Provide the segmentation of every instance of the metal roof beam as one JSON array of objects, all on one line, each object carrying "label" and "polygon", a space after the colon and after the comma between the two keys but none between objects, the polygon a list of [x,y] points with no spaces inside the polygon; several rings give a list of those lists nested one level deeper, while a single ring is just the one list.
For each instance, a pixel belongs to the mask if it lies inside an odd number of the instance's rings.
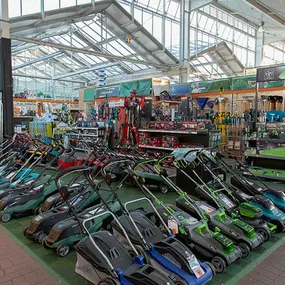
[{"label": "metal roof beam", "polygon": [[73,72],[67,73],[53,77],[53,79],[57,79],[56,80],[66,77],[69,77],[80,74],[84,73],[101,69],[105,69],[111,67],[119,65],[118,61],[113,63],[108,63],[97,65],[87,68],[83,69],[81,68],[78,70]]},{"label": "metal roof beam", "polygon": [[[136,42],[134,43],[146,52],[146,54],[147,54],[155,59],[156,61],[161,63],[162,65],[163,63],[158,57],[154,55],[154,53],[147,49],[147,47],[141,44],[134,36],[132,39],[133,42]],[[124,27],[114,18],[109,14],[106,14],[107,18],[111,20],[119,29],[120,27],[121,32],[123,32],[125,36],[127,36],[131,33],[132,35],[134,35],[130,32]],[[137,53],[143,57],[145,57],[145,56],[141,54],[136,50],[135,50]],[[133,46],[129,46],[133,49],[135,48]],[[133,31],[136,32],[137,30]],[[106,23],[106,20],[105,21]]]},{"label": "metal roof beam", "polygon": [[268,7],[264,5],[260,2],[256,0],[246,0],[246,2],[247,2],[255,8],[259,10],[266,15],[267,15],[279,23],[283,25],[285,25],[285,19],[281,17],[278,15]]},{"label": "metal roof beam", "polygon": [[33,78],[37,79],[48,80],[60,81],[65,82],[69,82],[78,83],[82,84],[82,83],[86,84],[86,81],[73,80],[69,79],[62,79],[56,80],[58,79],[54,79],[51,77],[46,76],[30,75],[22,73],[13,73],[12,76],[19,77]]},{"label": "metal roof beam", "polygon": [[96,51],[87,50],[87,49],[68,46],[67,45],[57,44],[47,41],[36,40],[24,37],[16,36],[11,35],[11,39],[40,45],[47,46],[55,48],[62,50],[65,50],[74,52],[87,54],[99,57],[103,57],[107,59],[115,59],[121,61],[125,61],[140,64],[153,66],[159,68],[164,68],[168,67],[166,65],[158,64],[153,62],[145,61],[129,58],[128,58],[121,56],[117,56],[104,53]]},{"label": "metal roof beam", "polygon": [[30,61],[24,62],[24,63],[13,67],[12,69],[13,71],[18,69],[23,68],[30,65],[35,64],[39,62],[41,62],[54,57],[58,55],[62,54],[62,51],[58,51],[56,52],[39,57],[34,59]]},{"label": "metal roof beam", "polygon": [[213,5],[219,9],[233,16],[237,19],[242,21],[246,23],[252,27],[256,29],[258,29],[258,25],[255,24],[251,21],[245,17],[242,16],[238,14],[234,13],[234,11],[227,8],[222,5],[223,4],[218,3],[218,1],[215,1],[211,4]]},{"label": "metal roof beam", "polygon": [[[87,38],[81,33],[79,31],[75,31],[73,34],[81,40],[91,48],[95,50],[96,51],[102,52],[103,50],[97,46],[97,42],[96,45]],[[122,66],[122,64],[119,64],[119,66],[122,70],[123,71],[127,73],[128,74],[130,74],[131,73],[129,69],[126,67]],[[112,59],[110,59],[110,62],[116,62],[116,60]],[[107,52],[106,50],[105,52]]]}]

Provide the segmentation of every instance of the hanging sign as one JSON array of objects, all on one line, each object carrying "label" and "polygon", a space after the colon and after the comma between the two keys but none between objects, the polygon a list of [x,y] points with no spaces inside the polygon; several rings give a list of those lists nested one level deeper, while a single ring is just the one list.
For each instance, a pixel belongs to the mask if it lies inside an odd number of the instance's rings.
[{"label": "hanging sign", "polygon": [[191,94],[190,93],[190,85],[189,83],[187,84],[176,84],[170,85],[170,96],[187,95]]},{"label": "hanging sign", "polygon": [[119,95],[119,85],[117,86],[113,86],[98,88],[96,88],[95,93],[95,98],[106,98],[106,95],[108,98],[113,97],[118,97]]},{"label": "hanging sign", "polygon": [[257,82],[261,82],[276,81],[280,80],[285,79],[285,65],[281,65],[283,66],[279,66],[262,68],[257,69]]}]

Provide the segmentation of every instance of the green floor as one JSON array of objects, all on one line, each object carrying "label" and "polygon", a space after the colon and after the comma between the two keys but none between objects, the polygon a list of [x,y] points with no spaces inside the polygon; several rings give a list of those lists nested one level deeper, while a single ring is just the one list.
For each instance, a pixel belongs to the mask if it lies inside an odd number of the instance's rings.
[{"label": "green floor", "polygon": [[[76,255],[73,249],[66,258],[59,258],[53,250],[48,250],[24,237],[23,230],[28,224],[31,218],[30,216],[29,218],[15,219],[6,224],[2,224],[3,227],[20,246],[35,258],[52,274],[53,272],[56,279],[68,284],[74,285],[89,284],[85,280],[78,276],[74,272],[74,268],[76,260]],[[217,275],[212,283],[208,283],[212,285],[221,284],[231,285],[234,284],[254,267],[268,256],[275,249],[285,242],[285,234],[275,234],[270,241],[266,243],[250,254],[248,258],[239,261],[230,266],[225,273]],[[128,187],[120,190],[119,195],[123,201],[131,200],[142,197],[140,190]],[[171,193],[164,195],[157,195],[166,202],[174,201],[176,194]]]}]

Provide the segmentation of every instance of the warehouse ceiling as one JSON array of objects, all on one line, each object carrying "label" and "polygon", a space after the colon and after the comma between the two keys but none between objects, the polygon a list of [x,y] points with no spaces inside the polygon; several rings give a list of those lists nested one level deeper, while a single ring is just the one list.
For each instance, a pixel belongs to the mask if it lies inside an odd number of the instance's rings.
[{"label": "warehouse ceiling", "polygon": [[[95,4],[88,3],[80,5],[77,3],[89,2],[84,0],[70,0],[79,5],[63,8],[58,7],[42,12],[24,15],[10,18],[10,26],[12,42],[13,66],[13,76],[24,77],[28,80],[56,80],[90,85],[96,83],[99,69],[104,69],[109,82],[113,79],[122,80],[126,78],[134,79],[140,76],[169,76],[177,80],[180,66],[179,59],[180,47],[179,38],[180,0],[135,0],[134,18],[131,14],[131,0],[116,0],[95,1]],[[235,0],[202,1],[211,4],[201,8],[195,25],[195,14],[191,13],[191,31],[189,47],[192,58],[190,80],[208,79],[242,73],[243,67],[252,67],[254,55],[254,41],[255,33],[263,20],[265,30],[269,31],[273,27],[282,29],[283,25],[284,11],[283,0],[269,1]],[[238,72],[234,69],[230,70],[220,56],[202,52],[213,48],[226,41],[228,52],[237,55],[234,59],[241,67]],[[164,14],[167,19],[166,32],[170,34],[171,44],[167,38],[166,43],[162,43],[162,38],[155,36],[157,19],[161,19]],[[233,17],[249,24],[248,26],[231,24]],[[248,49],[245,60],[243,48]],[[165,72],[176,69],[176,74]],[[243,63],[238,62],[243,55]],[[240,44],[232,35],[239,38]],[[237,29],[233,34],[232,29]],[[247,33],[250,38],[246,39]],[[14,0],[19,2],[24,0]]]},{"label": "warehouse ceiling", "polygon": [[258,28],[263,26],[265,33],[266,38],[267,38],[265,42],[266,44],[274,42],[285,39],[285,0],[221,0],[217,0],[214,4],[218,7],[226,9],[226,11],[235,16],[241,18],[251,24]]}]

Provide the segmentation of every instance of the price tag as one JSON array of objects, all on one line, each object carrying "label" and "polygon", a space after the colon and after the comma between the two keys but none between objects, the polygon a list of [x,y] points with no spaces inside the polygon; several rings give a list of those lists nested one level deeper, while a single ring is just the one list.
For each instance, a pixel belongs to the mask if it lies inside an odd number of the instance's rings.
[{"label": "price tag", "polygon": [[168,228],[174,233],[172,234],[177,234],[179,233],[178,228],[178,223],[173,219],[168,219]]},{"label": "price tag", "polygon": [[196,255],[191,254],[187,252],[186,251],[187,257],[187,259],[190,267],[193,272],[197,278],[198,278],[202,277],[205,273],[198,261],[196,257],[194,256]]}]

